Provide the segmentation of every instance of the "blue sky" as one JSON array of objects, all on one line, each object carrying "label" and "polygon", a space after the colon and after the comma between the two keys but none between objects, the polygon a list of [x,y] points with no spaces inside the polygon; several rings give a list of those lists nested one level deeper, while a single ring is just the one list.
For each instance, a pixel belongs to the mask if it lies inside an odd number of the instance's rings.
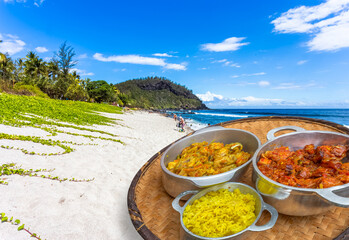
[{"label": "blue sky", "polygon": [[88,77],[94,80],[105,80],[110,83],[116,83],[135,78],[151,76],[163,76],[192,90],[211,108],[242,108],[246,107],[277,108],[327,107],[334,108],[349,107],[349,25],[349,0],[307,1],[294,0],[290,1],[233,1],[229,0],[207,1],[114,1],[20,0],[0,0],[0,37],[3,41],[0,45],[0,51],[9,53],[13,58],[24,57],[29,50],[35,51],[44,59],[51,58],[62,42],[66,41],[76,50],[76,71],[84,78]]}]

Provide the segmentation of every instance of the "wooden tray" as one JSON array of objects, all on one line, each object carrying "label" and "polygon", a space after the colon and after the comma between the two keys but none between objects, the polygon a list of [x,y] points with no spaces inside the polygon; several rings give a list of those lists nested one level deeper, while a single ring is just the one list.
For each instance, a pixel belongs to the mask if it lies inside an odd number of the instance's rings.
[{"label": "wooden tray", "polygon": [[[179,213],[174,210],[171,205],[173,198],[166,193],[162,185],[160,160],[162,154],[170,144],[152,157],[139,171],[134,178],[129,189],[128,196],[128,209],[133,224],[138,233],[145,239],[150,240],[175,240],[179,239],[180,225]],[[251,232],[248,239],[266,240],[289,239],[316,240],[335,239],[340,240],[349,239],[349,209],[337,207],[327,213],[313,216],[301,217],[293,217],[280,214],[275,226],[271,229],[261,232]],[[298,126],[308,130],[318,130],[331,131],[349,134],[349,129],[341,125],[326,121],[314,119],[297,117],[272,117],[265,117],[249,118],[225,122],[215,125],[231,128],[243,129],[252,132],[260,139],[262,144],[266,142],[266,133],[273,128],[289,125]],[[252,171],[251,164],[242,181],[247,184],[252,185],[251,175]],[[259,222],[265,222],[269,216],[264,212]],[[291,131],[284,131],[277,134],[280,135]]]}]

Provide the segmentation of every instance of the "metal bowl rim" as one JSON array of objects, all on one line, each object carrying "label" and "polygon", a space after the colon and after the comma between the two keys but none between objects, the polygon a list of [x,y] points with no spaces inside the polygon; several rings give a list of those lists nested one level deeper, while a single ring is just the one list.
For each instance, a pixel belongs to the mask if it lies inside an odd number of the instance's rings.
[{"label": "metal bowl rim", "polygon": [[302,132],[295,132],[284,134],[273,139],[269,141],[268,141],[259,147],[255,153],[252,158],[253,169],[261,176],[273,184],[278,186],[281,187],[292,190],[302,192],[310,192],[308,193],[315,192],[320,192],[328,190],[326,189],[333,190],[337,190],[349,187],[349,183],[322,189],[308,188],[302,188],[289,186],[275,181],[264,175],[259,169],[257,165],[257,155],[261,152],[262,148],[272,143],[281,138],[286,137],[292,135],[307,134],[318,133],[322,133],[334,135],[337,135],[345,137],[349,139],[349,135],[335,132],[327,131],[306,130]]},{"label": "metal bowl rim", "polygon": [[220,176],[233,174],[240,169],[251,163],[252,160],[254,155],[250,157],[250,158],[247,162],[240,166],[231,170],[226,172],[208,176],[196,177],[188,177],[175,174],[168,170],[164,163],[165,155],[166,157],[167,152],[175,146],[184,141],[189,141],[187,140],[193,137],[213,132],[226,131],[238,131],[247,133],[254,137],[257,142],[258,147],[255,152],[258,151],[259,147],[260,147],[261,143],[258,137],[252,133],[248,131],[240,129],[231,128],[227,128],[225,129],[220,129],[202,132],[202,133],[193,134],[182,139],[168,147],[162,155],[160,162],[161,167],[164,172],[169,175],[182,179],[189,180],[193,180],[202,179],[202,180],[214,178],[216,176]]}]

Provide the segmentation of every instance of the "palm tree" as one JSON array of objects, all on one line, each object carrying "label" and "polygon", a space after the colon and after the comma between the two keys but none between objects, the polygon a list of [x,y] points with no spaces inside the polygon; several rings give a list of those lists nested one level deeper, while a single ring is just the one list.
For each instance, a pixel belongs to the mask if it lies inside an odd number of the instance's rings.
[{"label": "palm tree", "polygon": [[13,81],[13,75],[14,65],[12,59],[6,54],[0,53],[0,74],[2,82],[7,86],[10,86],[11,82],[12,79]]},{"label": "palm tree", "polygon": [[47,77],[49,77],[52,81],[53,85],[55,83],[60,75],[60,70],[58,64],[58,62],[54,60],[51,60],[51,61],[47,63],[46,74],[47,72]]},{"label": "palm tree", "polygon": [[45,75],[46,67],[46,63],[40,58],[39,58],[37,54],[31,51],[27,54],[24,64],[25,81],[25,85],[26,84],[36,85],[41,77]]},{"label": "palm tree", "polygon": [[17,60],[16,58],[14,65],[15,65],[14,70],[14,80],[12,81],[16,82],[20,82],[24,77],[24,63],[22,58],[18,58]]}]

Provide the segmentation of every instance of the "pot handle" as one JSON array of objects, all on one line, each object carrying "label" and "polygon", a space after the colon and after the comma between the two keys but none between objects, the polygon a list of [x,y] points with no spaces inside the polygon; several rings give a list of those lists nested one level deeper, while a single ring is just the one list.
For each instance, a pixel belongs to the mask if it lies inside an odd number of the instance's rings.
[{"label": "pot handle", "polygon": [[278,213],[276,209],[270,205],[266,203],[264,203],[261,209],[261,213],[262,212],[265,210],[266,210],[271,214],[271,218],[267,224],[260,226],[256,226],[255,223],[248,228],[248,230],[253,231],[263,231],[272,228],[275,224],[277,220],[278,216]]},{"label": "pot handle", "polygon": [[172,206],[177,212],[182,213],[184,211],[184,207],[181,207],[179,204],[180,199],[187,195],[191,194],[195,194],[199,192],[199,190],[188,190],[190,191],[186,191],[179,194],[172,202]]},{"label": "pot handle", "polygon": [[317,192],[321,197],[330,202],[340,207],[344,207],[348,208],[349,206],[349,198],[347,197],[342,197],[338,195],[333,192],[335,190],[327,189],[320,189],[322,190]]},{"label": "pot handle", "polygon": [[194,135],[200,133],[206,132],[214,130],[226,129],[224,127],[220,126],[210,126],[212,127],[207,127],[200,129],[196,131],[191,135]]},{"label": "pot handle", "polygon": [[271,130],[267,133],[267,139],[268,141],[272,140],[276,138],[275,135],[275,133],[283,130],[293,130],[297,132],[302,132],[306,131],[306,130],[300,127],[296,126],[284,126],[276,128],[275,128]]}]

